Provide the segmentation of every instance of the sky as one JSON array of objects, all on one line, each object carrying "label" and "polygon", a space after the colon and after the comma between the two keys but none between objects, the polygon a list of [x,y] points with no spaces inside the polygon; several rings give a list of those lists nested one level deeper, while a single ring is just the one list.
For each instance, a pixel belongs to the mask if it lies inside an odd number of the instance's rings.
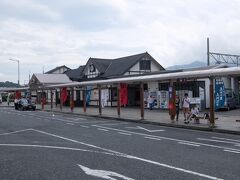
[{"label": "sky", "polygon": [[10,61],[9,58],[20,59],[20,84],[27,83],[30,74],[47,71],[57,66],[65,65],[71,68],[76,68],[81,65],[84,65],[90,57],[109,58],[116,58],[145,52],[149,52],[163,67],[182,64],[186,64],[196,61],[206,62],[206,38],[210,37],[210,51],[223,53],[240,54],[240,0],[95,0],[93,1],[87,0],[20,0],[14,1],[4,0],[0,0],[0,81],[10,81],[17,82],[17,63]]}]

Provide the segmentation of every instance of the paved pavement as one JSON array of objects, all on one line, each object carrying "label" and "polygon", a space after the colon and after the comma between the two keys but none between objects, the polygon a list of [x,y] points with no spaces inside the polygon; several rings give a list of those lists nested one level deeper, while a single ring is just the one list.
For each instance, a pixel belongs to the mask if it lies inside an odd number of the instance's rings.
[{"label": "paved pavement", "polygon": [[[145,117],[143,123],[153,123],[162,125],[179,127],[196,129],[207,130],[211,130],[219,132],[224,132],[238,134],[240,135],[240,109],[237,109],[229,111],[224,111],[216,112],[216,117],[219,118],[215,121],[216,127],[213,129],[209,128],[209,124],[208,120],[202,119],[200,120],[200,124],[195,124],[193,121],[186,125],[183,121],[183,115],[180,111],[179,120],[180,121],[172,123],[169,117],[168,111],[164,110],[151,110],[145,109]],[[120,119],[125,120],[131,120],[139,122],[140,118],[140,108],[121,108],[121,114]],[[88,107],[86,113],[83,112],[83,108],[76,107],[78,108],[74,108],[74,114],[84,114],[90,116],[99,116],[98,107]],[[110,108],[112,107],[106,107],[102,109],[102,117],[118,118],[117,111],[116,107]],[[62,112],[71,113],[70,107],[63,107]],[[53,111],[60,112],[59,106],[53,108]],[[51,110],[49,105],[45,105],[45,110]],[[203,116],[205,112],[201,112],[200,115]],[[41,106],[38,106],[38,109],[41,109]],[[239,119],[239,122],[235,121]]]},{"label": "paved pavement", "polygon": [[134,180],[144,179],[148,180],[171,179],[239,179],[240,175],[240,136],[235,135],[198,131],[146,124],[118,121],[112,119],[108,119],[70,114],[53,113],[38,111],[16,111],[11,108],[6,108],[0,107],[0,179],[82,179],[86,180],[91,179],[108,179],[112,180],[119,179]]}]

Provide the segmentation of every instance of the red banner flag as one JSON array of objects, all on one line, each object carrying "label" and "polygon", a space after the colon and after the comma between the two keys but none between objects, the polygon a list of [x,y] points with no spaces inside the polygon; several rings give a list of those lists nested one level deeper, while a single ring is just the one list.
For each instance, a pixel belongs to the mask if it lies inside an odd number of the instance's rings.
[{"label": "red banner flag", "polygon": [[63,89],[62,87],[61,94],[61,99],[63,103],[65,103],[67,99],[68,93],[67,94],[67,89],[65,86]]},{"label": "red banner flag", "polygon": [[120,91],[121,95],[121,105],[126,106],[128,103],[128,88],[126,83],[121,83],[120,85],[120,89],[121,93]]}]

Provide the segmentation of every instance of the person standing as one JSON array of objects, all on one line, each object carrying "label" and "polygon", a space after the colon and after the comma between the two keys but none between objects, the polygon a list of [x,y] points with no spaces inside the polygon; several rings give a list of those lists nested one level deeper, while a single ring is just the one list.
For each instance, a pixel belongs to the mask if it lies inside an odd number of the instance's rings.
[{"label": "person standing", "polygon": [[150,97],[148,99],[149,108],[151,111],[154,106],[154,99],[151,94]]},{"label": "person standing", "polygon": [[189,123],[188,119],[190,114],[190,98],[188,97],[188,93],[185,93],[182,103],[183,105],[184,121],[185,124],[188,124]]},{"label": "person standing", "polygon": [[179,110],[180,100],[178,95],[176,95],[175,103],[176,111],[176,121],[178,121],[179,114]]}]

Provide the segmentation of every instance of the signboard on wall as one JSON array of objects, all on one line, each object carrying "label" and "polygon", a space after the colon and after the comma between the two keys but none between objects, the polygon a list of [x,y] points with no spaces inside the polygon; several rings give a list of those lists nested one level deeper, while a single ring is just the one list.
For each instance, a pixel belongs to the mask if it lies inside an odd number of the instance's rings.
[{"label": "signboard on wall", "polygon": [[215,110],[224,107],[225,101],[225,88],[224,83],[223,81],[219,79],[215,79],[215,90],[214,94],[215,100],[214,98],[215,102]]}]

